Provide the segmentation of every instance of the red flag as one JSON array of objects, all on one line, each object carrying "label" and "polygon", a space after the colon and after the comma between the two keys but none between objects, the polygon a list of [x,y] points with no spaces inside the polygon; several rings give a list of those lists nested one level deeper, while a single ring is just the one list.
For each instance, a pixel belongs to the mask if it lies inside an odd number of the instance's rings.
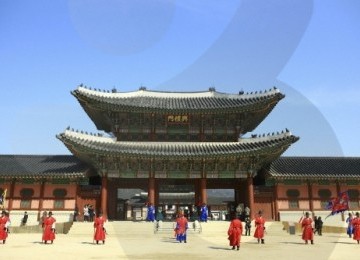
[{"label": "red flag", "polygon": [[346,191],[341,193],[340,193],[338,197],[336,198],[331,199],[326,207],[326,209],[330,209],[331,211],[330,215],[333,215],[344,211],[349,210],[349,199],[348,192]]}]

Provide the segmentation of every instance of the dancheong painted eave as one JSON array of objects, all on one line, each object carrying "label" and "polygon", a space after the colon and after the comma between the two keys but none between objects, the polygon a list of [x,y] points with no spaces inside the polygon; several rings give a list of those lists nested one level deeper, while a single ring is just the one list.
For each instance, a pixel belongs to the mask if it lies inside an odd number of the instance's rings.
[{"label": "dancheong painted eave", "polygon": [[182,159],[187,158],[210,158],[231,156],[238,157],[248,157],[275,152],[284,152],[292,143],[296,142],[299,138],[293,135],[288,131],[268,136],[242,139],[237,142],[140,142],[118,141],[114,138],[87,134],[69,130],[65,130],[65,132],[56,136],[72,151],[109,156],[116,156],[153,158],[157,157]]},{"label": "dancheong painted eave", "polygon": [[196,92],[177,92],[151,91],[141,87],[138,91],[128,92],[106,91],[95,90],[87,88],[81,85],[75,90],[71,92],[78,100],[85,110],[89,107],[96,108],[100,110],[138,112],[161,112],[202,113],[207,111],[214,113],[223,113],[220,111],[227,111],[248,112],[260,110],[270,110],[285,96],[275,87],[267,91],[263,91],[247,93],[240,92],[239,94],[230,94],[218,92],[212,87],[208,91]]}]

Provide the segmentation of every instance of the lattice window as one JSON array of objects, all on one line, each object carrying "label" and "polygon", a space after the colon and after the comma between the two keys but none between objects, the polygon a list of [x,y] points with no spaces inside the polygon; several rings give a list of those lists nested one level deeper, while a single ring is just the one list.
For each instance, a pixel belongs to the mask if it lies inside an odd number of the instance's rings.
[{"label": "lattice window", "polygon": [[292,199],[288,201],[289,203],[289,209],[299,209],[299,201],[294,199]]},{"label": "lattice window", "polygon": [[328,189],[319,189],[318,194],[319,197],[323,200],[329,201],[328,200],[330,199],[332,194],[330,190]]},{"label": "lattice window", "polygon": [[54,202],[54,209],[63,209],[65,208],[64,201],[65,200],[56,199]]},{"label": "lattice window", "polygon": [[25,209],[30,209],[31,207],[31,199],[21,199],[20,204],[20,208]]}]

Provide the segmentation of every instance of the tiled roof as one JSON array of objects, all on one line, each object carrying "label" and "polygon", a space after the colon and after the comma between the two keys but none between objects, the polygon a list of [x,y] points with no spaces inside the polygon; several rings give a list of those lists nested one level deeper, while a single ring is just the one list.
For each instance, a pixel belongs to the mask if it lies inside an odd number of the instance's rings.
[{"label": "tiled roof", "polygon": [[242,139],[237,142],[134,142],[118,141],[114,138],[85,134],[69,130],[65,130],[65,132],[56,136],[73,152],[73,147],[79,151],[90,151],[104,155],[117,155],[143,157],[152,157],[156,156],[163,157],[175,157],[179,158],[190,157],[206,157],[229,156],[237,156],[241,155],[248,156],[256,155],[260,152],[266,153],[266,151],[282,150],[282,152],[289,146],[299,139],[287,131],[282,133],[261,137]]},{"label": "tiled roof", "polygon": [[88,106],[89,102],[95,107],[101,107],[113,111],[147,111],[149,112],[163,110],[172,112],[176,111],[180,112],[211,111],[219,112],[223,109],[227,110],[231,109],[243,111],[249,111],[256,110],[255,107],[270,109],[269,105],[273,106],[285,96],[276,88],[270,89],[269,91],[250,93],[229,94],[217,92],[213,89],[202,92],[172,92],[150,91],[143,88],[137,91],[124,93],[118,92],[106,92],[97,90],[93,90],[80,86],[71,93],[78,99],[80,103],[85,102],[82,105]]},{"label": "tiled roof", "polygon": [[296,179],[313,178],[319,179],[336,178],[356,178],[360,179],[360,157],[281,157],[274,161],[270,166],[269,173],[271,177],[278,178]]},{"label": "tiled roof", "polygon": [[85,171],[90,167],[83,163],[75,157],[71,155],[0,155],[0,177],[33,178],[43,178],[47,177],[64,178],[72,178],[85,177]]}]

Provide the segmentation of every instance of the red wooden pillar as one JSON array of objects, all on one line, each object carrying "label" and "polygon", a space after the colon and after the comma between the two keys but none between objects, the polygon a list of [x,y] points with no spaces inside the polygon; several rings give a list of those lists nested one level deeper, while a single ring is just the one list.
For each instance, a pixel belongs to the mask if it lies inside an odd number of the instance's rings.
[{"label": "red wooden pillar", "polygon": [[312,184],[308,179],[308,193],[309,205],[309,209],[312,214],[314,214],[313,209],[314,211],[313,202],[313,195],[312,188]]},{"label": "red wooden pillar", "polygon": [[249,173],[247,177],[248,195],[248,203],[250,210],[250,218],[252,219],[254,216],[254,209],[255,211],[254,204],[254,196],[253,183],[253,179]]},{"label": "red wooden pillar", "polygon": [[107,176],[104,175],[102,178],[101,193],[101,210],[104,217],[107,218],[108,214],[107,210],[107,206],[108,188],[108,181]]},{"label": "red wooden pillar", "polygon": [[154,205],[155,205],[155,179],[154,177],[150,177],[149,179],[148,188],[148,202]]},{"label": "red wooden pillar", "polygon": [[13,200],[15,187],[16,179],[14,179],[11,181],[9,194],[8,196],[9,200],[8,201],[8,211],[11,211],[13,206]]},{"label": "red wooden pillar", "polygon": [[39,203],[38,212],[39,210],[38,215],[38,220],[40,220],[40,218],[42,215],[41,213],[43,209],[44,194],[45,192],[45,182],[47,181],[43,180],[42,179],[40,186],[40,194]]},{"label": "red wooden pillar", "polygon": [[275,183],[274,188],[274,215],[275,213],[274,220],[276,221],[280,221],[279,213],[278,204],[278,183]]},{"label": "red wooden pillar", "polygon": [[207,204],[207,199],[206,182],[206,178],[201,178],[200,181],[200,197],[201,199],[200,204],[204,204],[203,203]]},{"label": "red wooden pillar", "polygon": [[199,184],[199,180],[197,178],[194,182],[194,183],[195,199],[194,197],[195,201],[194,202],[195,204],[193,205],[198,206],[201,204]]}]

